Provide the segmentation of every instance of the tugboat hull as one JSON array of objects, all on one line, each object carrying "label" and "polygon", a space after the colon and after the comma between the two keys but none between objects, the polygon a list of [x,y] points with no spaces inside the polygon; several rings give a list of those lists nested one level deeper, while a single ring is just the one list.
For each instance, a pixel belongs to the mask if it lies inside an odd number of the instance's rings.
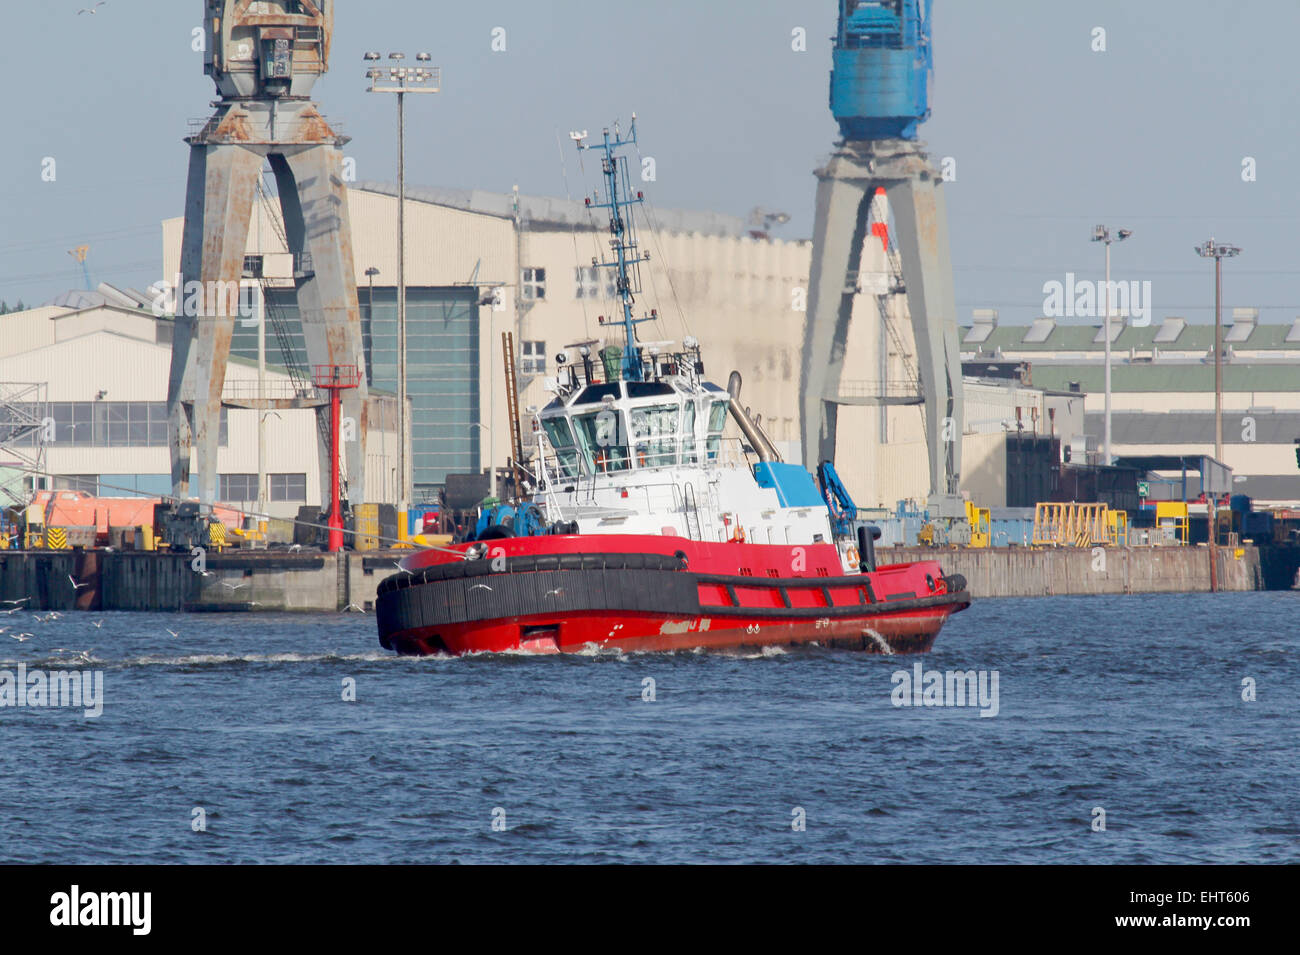
[{"label": "tugboat hull", "polygon": [[[676,538],[602,536],[523,538],[498,541],[478,559],[462,559],[453,554],[421,555],[402,573],[389,578],[380,585],[376,609],[381,645],[404,654],[495,652],[576,652],[594,648],[616,648],[626,651],[752,648],[810,643],[873,652],[926,652],[949,616],[967,607],[971,600],[961,577],[944,577],[937,561],[887,566],[869,573],[844,575],[834,546],[795,547],[745,544],[703,544]],[[577,545],[600,545],[602,553],[582,553]],[[789,576],[779,575],[782,565],[806,571]]]}]

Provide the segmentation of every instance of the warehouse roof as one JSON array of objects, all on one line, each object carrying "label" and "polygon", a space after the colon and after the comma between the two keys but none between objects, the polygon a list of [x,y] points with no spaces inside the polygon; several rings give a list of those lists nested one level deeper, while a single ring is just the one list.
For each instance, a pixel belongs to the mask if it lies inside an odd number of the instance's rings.
[{"label": "warehouse roof", "polygon": [[[560,198],[519,195],[521,221],[534,230],[559,229],[569,230],[576,226],[606,228],[603,211],[589,209],[583,201]],[[513,219],[515,196],[511,193],[497,193],[479,190],[421,186],[407,186],[406,193],[408,201],[422,202],[499,218]],[[747,236],[752,228],[743,218],[713,212],[654,208],[650,211],[657,229],[673,232],[726,236]],[[361,182],[354,187],[361,190],[395,197],[398,191],[396,184],[377,182]]]},{"label": "warehouse roof", "polygon": [[[1081,319],[1038,319],[1033,324],[992,326],[978,322],[960,329],[964,351],[971,351],[977,346],[987,354],[996,349],[1013,352],[1103,351],[1105,346],[1100,337],[1101,321]],[[1172,316],[1161,322],[1153,322],[1145,327],[1125,326],[1111,344],[1114,351],[1131,349],[1173,351],[1210,351],[1214,343],[1214,326],[1207,324],[1191,324],[1179,317]],[[1246,322],[1225,325],[1225,344],[1240,351],[1276,349],[1291,352],[1300,352],[1300,318],[1294,323],[1255,324]]]},{"label": "warehouse roof", "polygon": [[[1112,367],[1112,392],[1212,392],[1214,388],[1214,366],[1212,362],[1115,363]],[[1236,365],[1230,362],[1223,366],[1224,390],[1232,392],[1300,392],[1300,370],[1293,364],[1268,364],[1257,362]],[[1101,393],[1104,389],[1104,364],[1033,363],[1032,374],[1034,387],[1067,392],[1071,382],[1078,382],[1083,393]]]}]

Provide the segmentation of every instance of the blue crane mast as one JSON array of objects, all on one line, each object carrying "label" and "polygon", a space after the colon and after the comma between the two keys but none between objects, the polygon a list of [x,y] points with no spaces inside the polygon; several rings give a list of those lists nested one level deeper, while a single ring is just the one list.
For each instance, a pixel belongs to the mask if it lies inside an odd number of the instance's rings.
[{"label": "blue crane mast", "polygon": [[[923,405],[929,464],[929,507],[932,517],[958,521],[966,516],[960,493],[962,382],[946,218],[939,173],[917,138],[919,126],[929,117],[933,66],[930,0],[839,0],[839,19],[832,52],[829,104],[842,138],[825,167],[816,171],[818,182],[801,372],[801,420],[804,460],[809,466],[835,457],[840,405]],[[873,200],[878,189],[886,194],[915,344],[915,394],[901,393],[882,377],[874,394],[841,395],[845,366],[854,364],[846,348]]]}]

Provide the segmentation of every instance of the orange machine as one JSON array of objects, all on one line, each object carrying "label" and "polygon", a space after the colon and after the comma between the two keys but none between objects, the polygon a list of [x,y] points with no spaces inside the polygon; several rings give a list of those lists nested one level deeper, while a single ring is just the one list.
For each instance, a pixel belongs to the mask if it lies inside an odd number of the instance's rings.
[{"label": "orange machine", "polygon": [[[110,527],[153,527],[155,507],[161,499],[152,497],[97,497],[82,490],[37,491],[29,505],[29,524],[36,508],[42,514],[44,527],[95,527],[96,543],[103,544],[108,542]],[[231,531],[242,526],[243,514],[232,508],[216,505],[213,516]]]}]

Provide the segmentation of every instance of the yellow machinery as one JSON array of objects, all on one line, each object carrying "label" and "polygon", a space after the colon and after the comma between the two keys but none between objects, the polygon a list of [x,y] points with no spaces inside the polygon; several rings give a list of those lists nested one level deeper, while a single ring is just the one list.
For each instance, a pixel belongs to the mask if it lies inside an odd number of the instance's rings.
[{"label": "yellow machinery", "polygon": [[970,541],[968,546],[974,548],[986,548],[990,546],[991,540],[991,508],[980,508],[970,501],[966,501],[965,505],[967,520],[970,527]]},{"label": "yellow machinery", "polygon": [[213,520],[208,523],[208,543],[210,548],[220,553],[227,544],[227,532],[225,524],[219,521]]},{"label": "yellow machinery", "polygon": [[1188,505],[1183,501],[1156,501],[1156,534],[1152,542],[1159,544],[1176,544],[1187,545],[1189,538]]},{"label": "yellow machinery", "polygon": [[[1032,546],[1066,546],[1089,547],[1114,543],[1113,528],[1114,524],[1107,504],[1103,503],[1037,503],[1032,541]],[[1125,520],[1124,528],[1126,533],[1128,527]]]},{"label": "yellow machinery", "polygon": [[1128,546],[1129,541],[1128,526],[1128,515],[1125,510],[1110,511],[1108,517],[1109,522],[1110,542],[1118,546]]}]

